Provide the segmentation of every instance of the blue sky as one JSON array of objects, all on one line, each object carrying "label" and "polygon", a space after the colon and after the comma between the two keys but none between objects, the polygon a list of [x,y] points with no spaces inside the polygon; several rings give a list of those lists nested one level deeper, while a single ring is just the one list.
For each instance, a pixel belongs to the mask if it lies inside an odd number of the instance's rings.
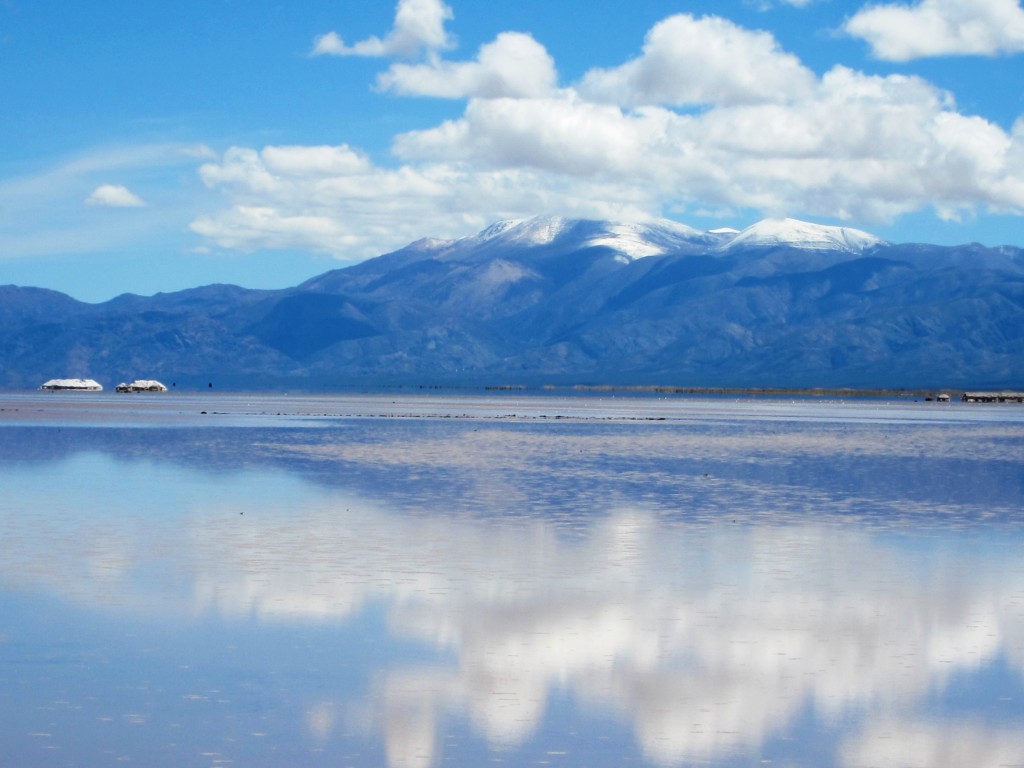
[{"label": "blue sky", "polygon": [[865,229],[894,242],[1024,244],[1024,11],[1017,0],[916,0],[902,4],[831,0],[630,0],[522,0],[508,6],[480,0],[283,3],[269,0],[139,3],[135,0],[0,0],[0,282],[47,287],[93,302],[125,292],[148,294],[219,282],[274,289],[402,246],[419,237],[455,237],[472,233],[496,220],[542,214],[632,220],[668,217],[699,228],[746,227],[763,217],[786,216]]}]

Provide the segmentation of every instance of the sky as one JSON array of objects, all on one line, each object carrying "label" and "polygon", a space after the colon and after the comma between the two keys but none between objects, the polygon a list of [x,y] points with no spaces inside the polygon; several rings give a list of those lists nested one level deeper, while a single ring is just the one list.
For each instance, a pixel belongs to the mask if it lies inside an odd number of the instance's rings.
[{"label": "sky", "polygon": [[701,229],[748,226],[763,218],[784,216],[863,229],[891,241],[1024,246],[1024,9],[1017,0],[917,0],[867,3],[860,0],[520,0],[512,5],[485,0],[303,0],[183,0],[177,3],[140,3],[135,0],[0,0],[0,283],[52,288],[93,303],[127,292],[147,295],[220,282],[255,288],[282,288],[428,237],[451,238],[473,234],[496,220],[542,215],[641,222],[666,217]]}]

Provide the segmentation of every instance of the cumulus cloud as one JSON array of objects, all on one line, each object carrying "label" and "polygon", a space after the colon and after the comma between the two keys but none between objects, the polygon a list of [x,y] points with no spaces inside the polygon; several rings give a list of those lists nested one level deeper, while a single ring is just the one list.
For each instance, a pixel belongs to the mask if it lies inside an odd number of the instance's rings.
[{"label": "cumulus cloud", "polygon": [[554,90],[557,77],[554,61],[542,45],[527,34],[507,32],[501,34],[492,42],[481,47],[476,62],[445,62],[436,60],[420,65],[396,64],[378,78],[378,85],[381,89],[404,95],[456,98],[479,97],[487,98],[541,96]]},{"label": "cumulus cloud", "polygon": [[310,55],[385,57],[413,57],[424,51],[430,52],[450,48],[453,43],[445,28],[445,22],[453,18],[452,9],[441,0],[399,0],[392,30],[383,38],[374,36],[347,46],[340,36],[333,31],[316,38]]},{"label": "cumulus cloud", "polygon": [[757,103],[782,100],[803,95],[813,87],[814,76],[796,57],[783,51],[770,33],[748,30],[720,17],[696,18],[687,14],[678,14],[657,24],[647,35],[641,56],[617,68],[591,70],[580,84],[580,92],[588,98],[628,106],[655,104],[675,105]]},{"label": "cumulus cloud", "polygon": [[[570,216],[605,218],[641,218],[657,204],[648,190],[613,182],[571,180],[537,169],[511,167],[480,169],[445,163],[407,164],[395,169],[382,168],[364,160],[343,160],[351,150],[335,147],[270,147],[258,151],[242,147],[231,148],[216,162],[206,163],[199,172],[207,187],[219,190],[232,203],[227,209],[194,219],[191,229],[221,247],[251,251],[263,248],[306,249],[331,255],[344,261],[357,261],[406,244],[427,234],[454,237],[483,227],[495,219],[528,216],[538,210],[562,212]],[[335,157],[335,165],[322,165],[310,161],[315,156]]]},{"label": "cumulus cloud", "polygon": [[654,106],[632,111],[599,105],[565,94],[546,100],[471,100],[463,117],[432,129],[408,133],[395,139],[395,152],[407,162],[459,163],[476,167],[529,167],[548,173],[645,185],[656,191],[659,200],[701,201],[774,213],[796,210],[869,222],[885,221],[931,205],[950,218],[980,205],[1006,210],[1024,210],[1019,184],[1024,172],[1020,162],[1019,136],[1011,136],[991,122],[958,114],[950,96],[918,78],[869,76],[839,66],[826,74],[804,97],[786,102],[721,106],[690,116]]},{"label": "cumulus cloud", "polygon": [[816,76],[768,33],[745,29],[721,18],[679,14],[652,27],[638,56],[617,67],[590,70],[571,86],[558,87],[558,73],[547,50],[527,34],[505,32],[482,47],[471,61],[447,61],[434,54],[421,63],[394,64],[378,77],[378,87],[393,94],[467,99],[461,116],[393,137],[393,163],[383,164],[349,146],[234,148],[201,168],[202,181],[225,197],[226,207],[194,220],[192,230],[221,246],[251,250],[268,247],[314,249],[350,261],[376,255],[427,235],[447,237],[465,234],[496,220],[538,213],[638,221],[692,209],[752,210],[763,216],[829,217],[869,226],[929,208],[946,221],[972,216],[980,210],[1024,215],[1024,120],[1010,132],[981,117],[962,113],[951,95],[919,77],[869,75],[840,65]]},{"label": "cumulus cloud", "polygon": [[213,240],[225,248],[249,251],[260,248],[281,249],[299,248],[317,251],[330,244],[332,249],[341,252],[354,240],[347,236],[344,226],[333,217],[308,214],[289,214],[271,206],[254,206],[238,205],[217,218],[201,217],[192,223],[191,227],[193,231]]},{"label": "cumulus cloud", "polygon": [[143,200],[133,193],[126,186],[105,184],[97,187],[84,201],[90,205],[109,207],[143,207],[145,204]]},{"label": "cumulus cloud", "polygon": [[542,171],[584,177],[615,174],[625,177],[631,172],[645,173],[651,169],[642,153],[664,135],[670,115],[653,110],[637,115],[625,114],[616,107],[585,102],[563,94],[549,99],[504,99],[471,101],[461,120],[447,122],[436,128],[404,134],[396,138],[395,149],[398,156],[409,161],[425,160],[455,163],[468,163],[474,166],[527,167]]},{"label": "cumulus cloud", "polygon": [[918,58],[951,55],[976,55],[991,56],[1024,51],[1024,12],[1018,0],[922,0],[914,5],[884,4],[870,6],[857,13],[846,22],[844,29],[849,34],[867,41],[878,58],[895,61],[905,61]]}]

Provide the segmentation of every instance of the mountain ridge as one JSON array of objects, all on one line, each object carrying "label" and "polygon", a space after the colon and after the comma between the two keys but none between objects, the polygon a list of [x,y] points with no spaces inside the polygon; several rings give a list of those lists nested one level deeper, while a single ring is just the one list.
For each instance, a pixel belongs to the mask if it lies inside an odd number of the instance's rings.
[{"label": "mountain ridge", "polygon": [[686,386],[798,387],[1019,386],[1024,382],[1024,251],[1013,247],[893,245],[862,231],[787,220],[766,220],[742,231],[703,232],[674,222],[642,224],[538,217],[500,222],[476,234],[454,240],[423,239],[363,263],[328,271],[291,288],[264,291],[218,284],[148,297],[127,294],[100,304],[86,304],[45,289],[0,287],[0,387],[27,389],[53,377],[87,377],[107,382],[156,377],[184,387],[328,389],[356,385],[523,382],[662,384]]}]

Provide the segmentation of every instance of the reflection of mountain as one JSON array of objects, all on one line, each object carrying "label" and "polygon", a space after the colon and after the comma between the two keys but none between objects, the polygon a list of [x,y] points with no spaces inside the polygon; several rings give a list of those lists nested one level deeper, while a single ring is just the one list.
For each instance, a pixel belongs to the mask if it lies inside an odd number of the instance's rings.
[{"label": "reflection of mountain", "polygon": [[[92,448],[59,462],[18,466],[17,482],[5,484],[0,579],[7,588],[43,588],[114,613],[172,612],[178,622],[195,615],[258,619],[268,627],[357,620],[370,606],[386,608],[390,635],[427,650],[414,662],[377,668],[362,714],[386,736],[391,765],[430,765],[441,760],[444,723],[464,718],[494,747],[514,751],[536,736],[559,699],[629,724],[647,760],[662,766],[753,756],[811,713],[823,723],[846,723],[841,758],[849,764],[915,765],[878,756],[884,732],[902,733],[941,752],[947,742],[923,710],[935,693],[998,662],[1024,675],[1024,623],[1019,528],[960,530],[982,516],[966,495],[939,502],[923,496],[902,514],[928,530],[920,537],[896,517],[909,502],[894,478],[913,469],[927,446],[963,464],[962,478],[985,466],[995,481],[991,508],[1019,503],[1019,434],[973,423],[922,432],[910,424],[878,433],[879,426],[792,424],[775,426],[771,440],[750,425],[538,428],[475,423],[423,426],[421,437],[375,422],[305,430],[200,430],[174,448],[175,461],[118,458],[163,434],[163,430],[82,430],[73,439]],[[1020,733],[966,720],[964,750],[980,766],[1022,762]],[[870,496],[867,479],[839,471],[853,456],[869,453],[895,466]],[[322,738],[331,738],[334,708],[318,690],[308,720]],[[330,484],[306,484],[295,471],[326,479]],[[206,443],[215,447],[188,460],[189,449]],[[860,512],[878,512],[869,526],[856,522]],[[47,441],[68,440],[44,429]],[[225,464],[206,464],[217,453]]]},{"label": "reflection of mountain", "polygon": [[[646,498],[665,514],[700,519],[716,518],[723,508],[739,519],[758,518],[769,508],[772,516],[835,515],[857,518],[943,520],[970,524],[982,519],[1017,520],[1024,479],[1018,471],[1020,425],[990,418],[1017,414],[1015,410],[948,408],[921,404],[746,401],[678,399],[666,411],[677,422],[653,425],[605,424],[601,415],[587,422],[524,421],[415,418],[378,419],[305,418],[315,429],[295,426],[302,418],[282,419],[283,426],[219,427],[221,417],[188,417],[200,408],[223,412],[225,405],[217,397],[197,405],[182,399],[180,421],[209,424],[201,429],[170,427],[78,429],[70,433],[39,427],[4,427],[8,439],[0,440],[0,462],[36,467],[86,451],[120,456],[131,473],[131,462],[146,459],[227,472],[256,466],[296,474],[326,486],[341,487],[396,510],[417,510],[435,503],[440,486],[446,489],[443,509],[453,512],[523,515],[542,509],[570,509],[573,516],[587,516],[616,499]],[[268,398],[248,407],[251,412],[288,412],[290,398]],[[523,413],[524,398],[507,397],[498,413]],[[591,401],[599,415],[606,410],[603,400],[579,398],[579,413]],[[396,396],[411,408],[419,398]],[[528,409],[545,398],[526,398]],[[336,406],[323,404],[326,413],[336,413]]]}]

